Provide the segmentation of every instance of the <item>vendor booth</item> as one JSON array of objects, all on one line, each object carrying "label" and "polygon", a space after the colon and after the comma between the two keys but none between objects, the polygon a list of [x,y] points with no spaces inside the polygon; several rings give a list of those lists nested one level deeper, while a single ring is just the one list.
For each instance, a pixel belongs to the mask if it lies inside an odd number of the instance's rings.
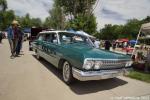
[{"label": "vendor booth", "polygon": [[121,48],[126,47],[129,40],[125,38],[121,38],[123,39],[118,39],[115,41],[118,48]]},{"label": "vendor booth", "polygon": [[135,40],[131,40],[130,39],[129,44],[134,47],[134,45],[138,42]]},{"label": "vendor booth", "polygon": [[134,48],[134,50],[132,54],[132,58],[133,58],[135,63],[136,63],[138,67],[147,71],[148,70],[150,70],[150,23],[147,23],[142,25],[138,35],[137,38],[138,44],[136,41],[136,44]]}]

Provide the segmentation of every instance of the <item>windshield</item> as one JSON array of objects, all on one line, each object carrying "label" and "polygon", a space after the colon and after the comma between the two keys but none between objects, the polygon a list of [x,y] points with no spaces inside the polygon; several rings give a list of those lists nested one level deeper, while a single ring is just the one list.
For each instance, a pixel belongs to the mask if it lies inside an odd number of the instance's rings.
[{"label": "windshield", "polygon": [[93,47],[93,45],[89,38],[85,36],[80,35],[72,33],[64,32],[59,32],[59,35],[60,41],[62,44],[66,44],[77,43],[84,43],[85,44]]}]

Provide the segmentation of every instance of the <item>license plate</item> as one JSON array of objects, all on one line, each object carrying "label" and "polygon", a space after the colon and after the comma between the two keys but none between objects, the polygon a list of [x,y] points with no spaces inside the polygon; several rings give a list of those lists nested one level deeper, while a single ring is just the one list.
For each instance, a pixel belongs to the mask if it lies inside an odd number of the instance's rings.
[{"label": "license plate", "polygon": [[106,73],[102,75],[102,78],[111,78],[115,77],[119,75],[118,72],[116,73]]}]

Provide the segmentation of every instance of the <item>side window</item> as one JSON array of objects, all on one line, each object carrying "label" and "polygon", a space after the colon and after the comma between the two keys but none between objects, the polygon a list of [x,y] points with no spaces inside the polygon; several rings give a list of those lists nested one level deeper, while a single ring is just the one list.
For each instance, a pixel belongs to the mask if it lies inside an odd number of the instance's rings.
[{"label": "side window", "polygon": [[51,34],[46,34],[45,36],[45,40],[43,41],[51,42]]},{"label": "side window", "polygon": [[44,41],[45,41],[56,44],[58,43],[57,36],[57,34],[55,33],[48,33],[50,34],[45,34],[45,38]]},{"label": "side window", "polygon": [[70,43],[72,40],[72,36],[70,36],[66,34],[62,34],[61,37],[61,42]]},{"label": "side window", "polygon": [[43,36],[42,34],[38,36],[38,40],[43,41],[44,39],[44,34]]},{"label": "side window", "polygon": [[58,40],[57,35],[56,33],[52,33],[51,36],[51,42],[55,44],[58,44]]}]

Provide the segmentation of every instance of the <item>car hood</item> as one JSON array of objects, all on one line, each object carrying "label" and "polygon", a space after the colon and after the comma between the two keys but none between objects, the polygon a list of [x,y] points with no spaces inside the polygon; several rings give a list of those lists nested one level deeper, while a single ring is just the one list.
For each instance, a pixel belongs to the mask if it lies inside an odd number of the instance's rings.
[{"label": "car hood", "polygon": [[115,53],[113,52],[100,49],[97,49],[81,43],[80,44],[78,43],[73,43],[75,44],[69,44],[64,46],[68,48],[68,50],[69,50],[84,56],[84,60],[86,58],[92,58],[107,59],[130,59],[130,56],[125,55],[123,54]]}]

